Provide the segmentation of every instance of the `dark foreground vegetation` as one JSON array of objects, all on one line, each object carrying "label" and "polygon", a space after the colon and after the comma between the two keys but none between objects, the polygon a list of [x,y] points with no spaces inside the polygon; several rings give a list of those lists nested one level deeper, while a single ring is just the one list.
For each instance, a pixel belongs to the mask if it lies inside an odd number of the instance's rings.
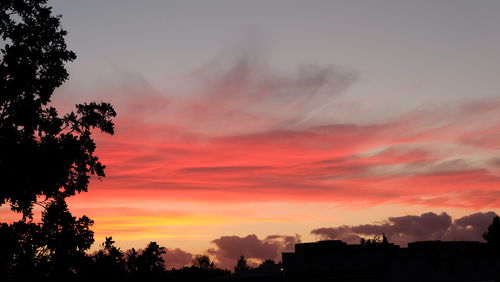
[{"label": "dark foreground vegetation", "polygon": [[[13,229],[21,227],[19,223],[10,225],[2,224],[0,243],[1,260],[0,265],[0,281],[146,281],[208,281],[214,278],[228,275],[230,271],[217,268],[208,256],[196,256],[191,265],[180,269],[167,270],[162,256],[166,249],[151,241],[144,249],[139,250],[131,249],[125,252],[116,247],[111,237],[106,238],[99,251],[89,254],[82,252],[72,252],[68,246],[58,246],[57,252],[53,251],[53,244],[47,245],[42,245],[44,241],[38,241],[36,237],[43,236],[39,231],[30,230],[18,238]],[[28,229],[36,226],[24,226]],[[60,248],[66,248],[63,253]]]},{"label": "dark foreground vegetation", "polygon": [[[143,249],[122,251],[114,245],[112,238],[107,238],[99,251],[91,254],[89,250],[94,241],[93,220],[85,216],[78,218],[73,216],[67,206],[66,199],[78,193],[87,192],[90,176],[101,178],[105,176],[105,167],[95,154],[96,145],[92,138],[93,131],[98,130],[107,134],[114,134],[113,118],[117,116],[111,104],[92,102],[77,105],[74,111],[61,115],[50,104],[53,93],[69,76],[64,64],[74,60],[77,56],[67,48],[65,41],[66,31],[60,27],[60,16],[53,15],[46,0],[1,0],[0,6],[0,206],[9,205],[12,211],[20,214],[23,218],[17,222],[0,223],[0,281],[205,281],[213,279],[249,281],[264,281],[265,277],[282,281],[281,266],[268,261],[256,269],[250,269],[243,255],[235,266],[233,277],[228,270],[218,269],[208,256],[197,256],[191,265],[177,270],[166,270],[162,256],[166,250],[153,241]],[[500,252],[500,220],[497,216],[483,238],[488,242],[483,246],[497,259]],[[363,250],[388,248],[389,244],[386,239],[362,241],[359,247]],[[286,274],[303,268],[304,264],[296,259],[294,269],[284,269],[285,279],[294,279]],[[39,218],[34,213],[34,207],[41,211]]]},{"label": "dark foreground vegetation", "polygon": [[[163,257],[165,249],[152,241],[144,249],[138,250],[133,249],[123,252],[117,248],[111,238],[107,238],[99,251],[90,255],[89,250],[94,242],[93,221],[85,215],[79,218],[72,215],[66,202],[67,198],[86,191],[91,177],[101,178],[105,176],[105,168],[95,153],[96,145],[92,138],[93,131],[98,130],[107,134],[114,134],[113,118],[117,115],[111,104],[94,102],[78,104],[74,111],[62,115],[50,104],[53,93],[69,76],[64,65],[77,57],[67,46],[65,41],[66,31],[60,27],[61,16],[53,14],[46,0],[1,0],[0,8],[0,206],[9,205],[12,211],[21,214],[22,220],[0,223],[0,281],[88,281],[92,280],[117,281],[202,281],[225,275],[230,271],[218,269],[208,256],[197,256],[190,267],[166,271]],[[41,214],[34,214],[37,209]]]}]

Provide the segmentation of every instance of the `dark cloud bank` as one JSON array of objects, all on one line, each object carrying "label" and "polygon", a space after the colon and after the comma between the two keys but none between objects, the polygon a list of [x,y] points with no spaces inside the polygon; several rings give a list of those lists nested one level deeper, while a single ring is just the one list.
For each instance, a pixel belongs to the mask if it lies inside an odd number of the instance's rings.
[{"label": "dark cloud bank", "polygon": [[399,245],[405,246],[408,242],[431,240],[464,240],[481,241],[483,234],[491,223],[495,213],[490,211],[485,213],[481,212],[476,213],[452,220],[451,216],[444,212],[440,214],[431,212],[422,214],[419,216],[409,215],[398,217],[391,217],[381,224],[366,224],[354,226],[343,226],[313,229],[311,233],[318,236],[320,240],[336,239],[351,243],[358,243],[361,237],[385,234],[390,241]]}]

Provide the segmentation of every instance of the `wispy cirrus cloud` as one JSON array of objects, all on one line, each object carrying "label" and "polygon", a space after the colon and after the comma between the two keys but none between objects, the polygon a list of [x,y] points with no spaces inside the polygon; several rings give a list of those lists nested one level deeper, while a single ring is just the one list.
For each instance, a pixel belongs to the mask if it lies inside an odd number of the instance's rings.
[{"label": "wispy cirrus cloud", "polygon": [[[151,86],[145,79],[127,79],[122,86],[116,85],[96,94],[115,104],[118,112],[115,136],[97,136],[98,153],[107,168],[105,181],[93,181],[88,195],[78,196],[89,203],[99,197],[109,198],[112,202],[99,204],[125,206],[127,202],[136,207],[160,207],[162,202],[181,202],[192,207],[184,221],[191,222],[199,213],[205,214],[202,207],[213,204],[224,206],[255,203],[330,204],[337,206],[358,206],[368,208],[387,204],[475,210],[500,208],[497,138],[500,103],[499,99],[459,101],[447,104],[416,105],[414,109],[379,116],[380,110],[358,98],[350,97],[348,92],[358,83],[358,74],[346,68],[328,65],[304,65],[291,72],[275,71],[246,57],[231,63],[215,61],[201,68],[168,80],[168,87]],[[141,215],[163,226],[171,225],[170,221],[150,218],[147,209]],[[108,231],[118,230],[110,219],[106,222]],[[173,232],[170,228],[160,229],[154,234]],[[138,228],[128,225],[121,234]],[[211,214],[212,221],[217,221],[219,214]],[[89,205],[78,208],[83,214]]]},{"label": "wispy cirrus cloud", "polygon": [[[106,185],[95,184],[104,189],[136,189],[172,191],[178,198],[207,201],[224,199],[238,201],[271,201],[274,195],[280,195],[280,200],[360,201],[370,205],[392,202],[410,204],[451,206],[463,208],[498,207],[499,203],[494,196],[498,193],[498,174],[491,160],[500,156],[494,147],[499,118],[496,113],[500,107],[499,100],[458,102],[454,105],[437,105],[422,107],[389,119],[385,118],[362,122],[342,123],[336,120],[335,111],[342,107],[336,104],[344,91],[356,81],[356,74],[338,67],[312,65],[300,67],[297,72],[289,73],[273,72],[249,58],[244,58],[233,64],[213,63],[176,79],[177,86],[162,92],[144,82],[119,104],[123,111],[117,122],[117,136],[99,138],[99,149],[108,167],[108,179]],[[262,191],[266,191],[268,198],[258,197]]]}]

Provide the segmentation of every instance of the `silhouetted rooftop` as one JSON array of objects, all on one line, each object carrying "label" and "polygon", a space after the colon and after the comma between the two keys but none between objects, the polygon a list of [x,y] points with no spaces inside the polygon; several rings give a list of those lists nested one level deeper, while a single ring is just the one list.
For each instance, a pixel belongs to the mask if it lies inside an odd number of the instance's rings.
[{"label": "silhouetted rooftop", "polygon": [[308,243],[295,244],[295,253],[283,253],[283,264],[286,281],[347,281],[493,281],[498,274],[497,272],[500,268],[500,258],[487,244],[473,241],[425,241],[409,243],[407,249],[390,243],[350,244],[337,240],[331,240]]}]

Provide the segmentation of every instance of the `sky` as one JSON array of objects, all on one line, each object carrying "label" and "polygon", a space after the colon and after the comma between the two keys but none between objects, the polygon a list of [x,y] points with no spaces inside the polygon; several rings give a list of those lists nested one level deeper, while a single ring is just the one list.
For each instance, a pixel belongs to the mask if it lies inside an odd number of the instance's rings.
[{"label": "sky", "polygon": [[498,34],[500,1],[183,1],[84,1],[50,0],[55,12],[63,15],[62,26],[68,31],[67,44],[79,57],[67,66],[71,77],[54,95],[53,103],[64,113],[80,102],[101,101],[112,103],[118,113],[115,136],[95,134],[98,155],[107,168],[104,180],[93,179],[88,192],[72,197],[69,202],[74,215],[89,215],[95,221],[96,243],[111,235],[122,249],[144,247],[150,240],[169,248],[167,260],[177,267],[190,261],[193,254],[210,254],[221,266],[228,267],[242,254],[255,263],[266,258],[279,259],[280,252],[293,250],[293,243],[329,239],[357,242],[360,237],[386,233],[392,241],[403,244],[413,240],[478,240],[495,213],[500,211],[500,79],[500,38]]}]

